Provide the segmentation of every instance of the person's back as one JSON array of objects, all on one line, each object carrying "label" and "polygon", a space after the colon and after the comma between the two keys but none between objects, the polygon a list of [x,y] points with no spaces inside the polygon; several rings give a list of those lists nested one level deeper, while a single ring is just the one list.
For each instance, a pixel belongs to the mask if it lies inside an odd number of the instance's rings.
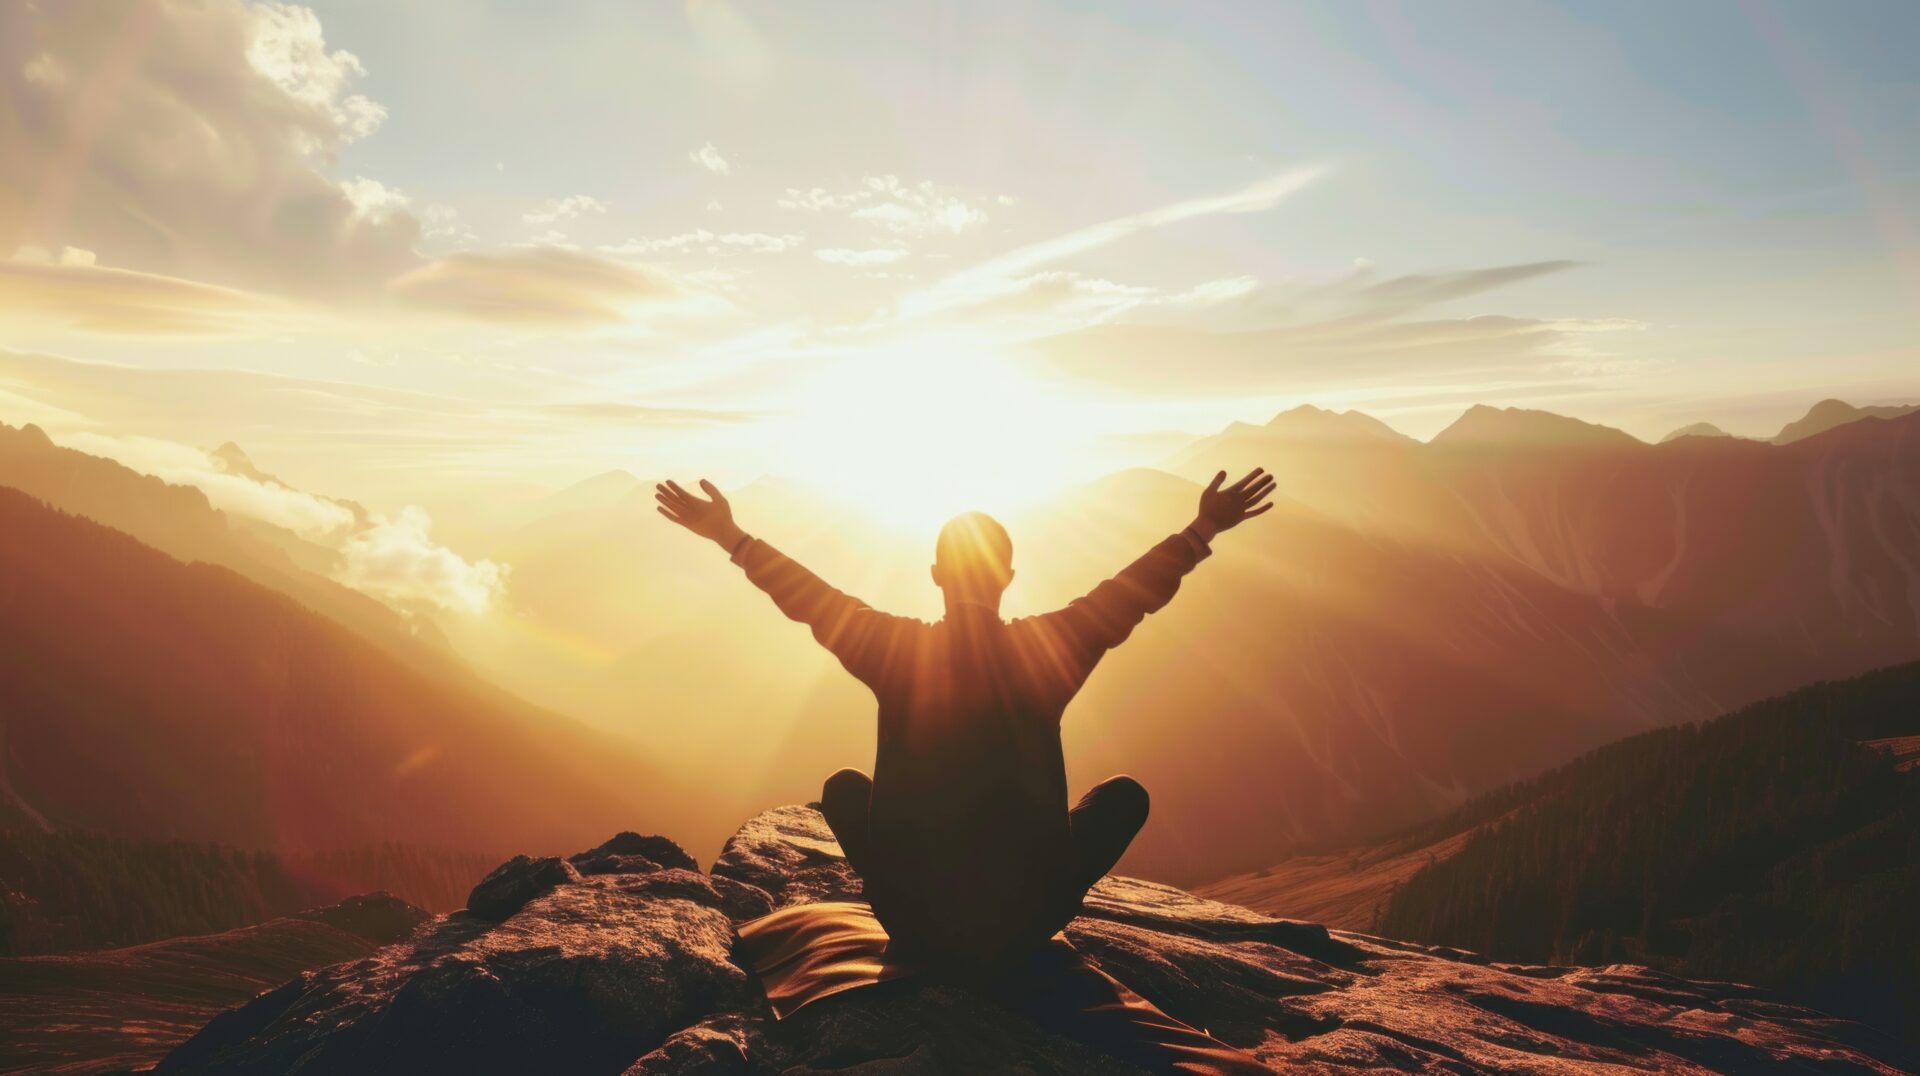
[{"label": "person's back", "polygon": [[1166,605],[1216,533],[1264,511],[1273,481],[1257,470],[1232,487],[1221,488],[1224,473],[1204,492],[1197,520],[1082,598],[1053,613],[1006,622],[999,615],[1000,598],[1013,576],[1011,543],[998,523],[978,513],[958,517],[942,531],[932,572],[946,599],[946,615],[935,624],[881,613],[825,584],[805,568],[734,526],[728,504],[708,482],[701,484],[713,500],[696,499],[671,482],[657,489],[663,515],[719,542],[788,616],[805,624],[876,697],[880,716],[873,776],[845,769],[827,779],[822,808],[896,949],[950,966],[989,969],[1044,941],[1072,918],[1088,888],[1112,867],[1147,817],[1147,793],[1129,777],[1110,778],[1069,811],[1059,725],[1065,708],[1106,651],[1122,642],[1145,615]]}]

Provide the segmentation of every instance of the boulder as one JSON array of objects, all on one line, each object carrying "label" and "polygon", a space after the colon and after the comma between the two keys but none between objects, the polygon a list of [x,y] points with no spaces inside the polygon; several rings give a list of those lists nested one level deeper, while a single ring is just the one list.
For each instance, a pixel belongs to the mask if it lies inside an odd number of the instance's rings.
[{"label": "boulder", "polygon": [[470,916],[496,922],[504,921],[520,911],[527,903],[559,886],[579,879],[580,873],[570,863],[557,857],[532,858],[521,854],[496,868],[482,879],[470,893],[466,910]]},{"label": "boulder", "polygon": [[638,859],[648,861],[661,867],[684,869],[698,872],[700,868],[696,860],[671,839],[655,835],[644,835],[629,831],[624,831],[591,850],[577,854],[569,859],[584,873],[614,873],[618,871],[588,870],[586,864]]},{"label": "boulder", "polygon": [[[882,1073],[1011,1071],[1073,1074],[1124,1071],[1111,1060],[957,986],[912,978],[829,998],[776,1022],[753,975],[733,962],[734,922],[769,907],[857,897],[860,888],[816,810],[786,806],[752,818],[727,844],[711,875],[671,865],[660,849],[596,849],[582,855],[637,856],[662,866],[642,873],[573,873],[497,924],[456,912],[368,958],[306,975],[216,1019],[166,1059],[158,1071],[224,1073],[409,1071],[751,1074],[840,1070]],[[1067,937],[1094,963],[1168,1012],[1280,1070],[1539,1071],[1615,1067],[1668,1072],[1897,1072],[1916,1063],[1900,1044],[1865,1028],[1731,984],[1680,979],[1641,967],[1567,968],[1500,964],[1460,951],[1411,944],[1267,916],[1153,883],[1110,876],[1098,885]]]}]

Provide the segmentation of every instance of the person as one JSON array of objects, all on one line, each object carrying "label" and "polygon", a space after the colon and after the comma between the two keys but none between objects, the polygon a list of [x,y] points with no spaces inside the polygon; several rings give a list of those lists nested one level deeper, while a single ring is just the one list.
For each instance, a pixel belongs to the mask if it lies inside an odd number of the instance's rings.
[{"label": "person", "polygon": [[1258,468],[1229,486],[1223,471],[1202,491],[1194,520],[1086,595],[1054,612],[1006,621],[1000,615],[1001,598],[1014,577],[1012,542],[1002,525],[982,513],[961,514],[940,531],[930,575],[944,595],[945,616],[933,623],[883,613],[831,586],[736,523],[729,502],[711,482],[700,480],[701,498],[669,480],[656,486],[658,509],[667,519],[719,544],[786,616],[803,624],[878,700],[878,741],[872,776],[847,768],[827,778],[821,808],[896,955],[965,972],[992,973],[1040,947],[1078,913],[1086,892],[1115,865],[1149,814],[1148,792],[1130,776],[1114,777],[1095,786],[1070,810],[1059,726],[1065,708],[1106,653],[1127,639],[1144,617],[1166,605],[1219,533],[1270,510],[1274,479]]}]

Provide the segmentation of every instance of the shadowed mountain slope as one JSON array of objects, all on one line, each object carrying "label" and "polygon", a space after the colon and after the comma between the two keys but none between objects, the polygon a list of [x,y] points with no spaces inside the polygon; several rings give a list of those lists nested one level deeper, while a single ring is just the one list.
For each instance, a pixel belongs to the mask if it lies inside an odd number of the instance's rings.
[{"label": "shadowed mountain slope", "polygon": [[453,668],[411,666],[359,635],[222,567],[181,563],[107,527],[59,512],[16,490],[0,489],[0,639],[0,696],[6,699],[0,772],[14,817],[53,828],[84,828],[125,836],[214,840],[245,848],[320,849],[395,841],[468,849],[563,846],[636,815],[682,821],[680,792],[627,743],[533,708]]},{"label": "shadowed mountain slope", "polygon": [[[336,567],[337,553],[272,524],[233,516],[213,508],[204,492],[137,472],[115,461],[55,445],[38,426],[11,427],[0,423],[0,486],[21,490],[61,510],[120,530],[174,558],[224,566],[259,584],[285,594],[401,654],[439,655],[432,629],[418,622],[411,625],[380,601],[326,577]],[[217,450],[212,457],[231,472],[276,485],[279,481],[259,472],[238,448],[230,443]],[[354,502],[334,501],[362,519],[366,511]]]},{"label": "shadowed mountain slope", "polygon": [[1907,923],[1920,887],[1920,773],[1910,765],[1920,737],[1920,664],[1907,664],[1839,682],[1810,686],[1702,724],[1652,731],[1596,750],[1538,779],[1485,794],[1443,817],[1382,842],[1321,856],[1304,856],[1202,887],[1203,895],[1283,915],[1328,915],[1333,924],[1474,949],[1502,959],[1591,963],[1633,960],[1684,975],[1734,978],[1766,985],[1919,1040],[1920,956]]}]

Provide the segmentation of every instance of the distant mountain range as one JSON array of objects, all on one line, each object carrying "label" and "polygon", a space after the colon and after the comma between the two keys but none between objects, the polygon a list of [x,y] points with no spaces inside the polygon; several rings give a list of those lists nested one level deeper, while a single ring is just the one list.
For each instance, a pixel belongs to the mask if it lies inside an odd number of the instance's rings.
[{"label": "distant mountain range", "polygon": [[[1280,478],[1280,509],[1222,540],[1176,600],[1103,664],[1064,725],[1074,785],[1129,771],[1153,790],[1156,810],[1126,869],[1192,883],[1393,831],[1633,732],[1713,715],[1802,684],[1920,657],[1920,415],[1865,417],[1785,445],[1692,435],[1658,445],[1547,412],[1476,407],[1427,444],[1361,414],[1303,408],[1199,440],[1155,470],[1122,471],[1009,520],[1021,573],[1013,611],[1037,611],[1069,600],[1185,521],[1211,472],[1264,464]],[[0,478],[179,557],[227,565],[248,578],[179,563],[16,497],[3,506],[39,544],[9,544],[0,577],[41,604],[0,606],[13,646],[5,671],[40,700],[0,729],[16,815],[137,835],[180,835],[254,846],[356,843],[376,834],[453,847],[542,847],[611,825],[666,830],[701,848],[759,806],[812,798],[824,773],[871,762],[873,700],[713,551],[655,517],[646,480],[611,471],[531,506],[472,553],[512,565],[506,616],[446,623],[452,649],[514,692],[619,733],[603,736],[508,697],[381,605],[301,567],[283,548],[211,510],[200,495],[52,445],[35,430],[0,433]],[[900,613],[937,614],[920,540],[845,525],[827,500],[791,483],[763,480],[734,493],[743,523],[849,590]]]},{"label": "distant mountain range", "polygon": [[[1920,404],[1857,407],[1836,399],[1828,399],[1815,404],[1805,416],[1784,426],[1778,434],[1768,440],[1776,444],[1787,444],[1866,418],[1895,418],[1920,410]],[[1662,443],[1687,436],[1720,437],[1732,436],[1709,422],[1697,422],[1671,431],[1661,439]]]}]

